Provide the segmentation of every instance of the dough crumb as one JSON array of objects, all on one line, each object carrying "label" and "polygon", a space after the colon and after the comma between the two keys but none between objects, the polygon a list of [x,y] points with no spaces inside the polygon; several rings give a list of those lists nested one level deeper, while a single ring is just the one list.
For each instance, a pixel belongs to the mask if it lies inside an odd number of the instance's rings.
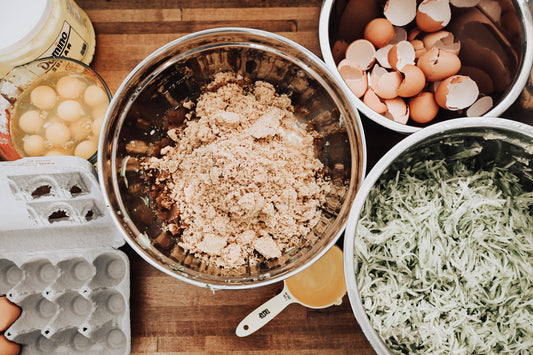
[{"label": "dough crumb", "polygon": [[297,120],[289,96],[277,94],[273,85],[262,81],[252,82],[231,73],[221,73],[216,76],[196,102],[187,101],[186,105],[191,111],[185,115],[185,122],[168,128],[168,145],[162,148],[159,155],[145,159],[141,166],[151,178],[151,192],[160,216],[169,215],[168,210],[172,208],[179,221],[173,221],[172,230],[178,246],[209,264],[229,269],[242,267],[280,258],[286,250],[300,247],[307,242],[306,237],[322,218],[321,208],[332,188],[331,183],[324,175],[325,168],[318,158],[316,143],[320,135]]}]

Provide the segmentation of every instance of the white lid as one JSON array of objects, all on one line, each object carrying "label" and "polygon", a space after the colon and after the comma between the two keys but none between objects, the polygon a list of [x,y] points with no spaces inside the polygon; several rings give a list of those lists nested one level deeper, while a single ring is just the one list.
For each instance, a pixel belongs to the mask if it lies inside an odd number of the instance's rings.
[{"label": "white lid", "polygon": [[52,0],[18,0],[16,1],[2,1],[0,8],[0,54],[4,54],[12,52],[18,49],[26,44],[38,34],[41,30],[49,17],[52,7]]}]

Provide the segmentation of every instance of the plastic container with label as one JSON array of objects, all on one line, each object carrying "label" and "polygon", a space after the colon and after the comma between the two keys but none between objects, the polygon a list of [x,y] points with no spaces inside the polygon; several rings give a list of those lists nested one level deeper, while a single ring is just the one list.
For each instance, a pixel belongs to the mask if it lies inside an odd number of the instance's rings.
[{"label": "plastic container with label", "polygon": [[67,57],[79,60],[87,64],[91,62],[95,49],[95,32],[89,17],[73,0],[20,0],[16,1],[6,1],[1,4],[0,27],[0,76],[6,75],[14,66],[26,63],[38,58],[47,57]]}]

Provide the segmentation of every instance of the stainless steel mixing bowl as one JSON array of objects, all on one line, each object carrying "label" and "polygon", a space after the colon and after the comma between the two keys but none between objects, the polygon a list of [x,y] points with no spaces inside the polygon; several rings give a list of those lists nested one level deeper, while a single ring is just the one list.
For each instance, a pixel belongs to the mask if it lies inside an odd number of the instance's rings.
[{"label": "stainless steel mixing bowl", "polygon": [[[490,95],[495,105],[482,116],[495,117],[508,117],[524,122],[532,123],[530,118],[531,108],[531,81],[525,90],[533,62],[533,23],[528,3],[523,0],[495,0],[492,4],[500,11],[493,16],[479,5],[472,8],[459,9],[452,6],[452,20],[445,29],[455,34],[455,40],[461,42],[461,51],[459,56],[462,60],[463,68],[468,67],[485,72],[493,79],[493,91]],[[375,17],[383,17],[383,10],[386,0],[324,0],[319,21],[319,37],[321,50],[324,60],[332,70],[336,70],[336,63],[332,54],[332,48],[335,41],[341,39],[350,42],[363,36],[364,26]],[[407,124],[397,123],[372,110],[350,91],[350,99],[364,116],[389,129],[406,134],[415,132],[426,126],[448,119],[466,116],[463,111],[448,111],[441,109],[435,119],[428,124],[422,125],[409,120]],[[520,107],[514,107],[509,115],[503,113],[520,97],[521,93],[525,98],[520,98]]]},{"label": "stainless steel mixing bowl", "polygon": [[[533,170],[531,166],[533,159],[533,127],[525,124],[502,118],[477,117],[453,119],[430,126],[408,136],[398,143],[381,158],[367,175],[358,192],[348,220],[344,238],[344,263],[347,291],[354,314],[361,328],[369,341],[378,354],[383,355],[392,353],[373,326],[366,312],[365,306],[374,302],[367,296],[364,300],[360,295],[361,286],[356,282],[366,276],[372,282],[376,281],[375,275],[364,274],[359,279],[356,265],[366,262],[355,255],[355,248],[365,248],[356,242],[357,226],[363,215],[365,204],[372,204],[372,201],[367,201],[372,188],[381,181],[393,183],[398,178],[397,174],[407,168],[432,160],[444,160],[450,163],[460,160],[481,170],[493,164],[511,172],[518,177],[524,191],[533,192]],[[398,298],[398,290],[391,288],[389,294],[382,297]],[[405,333],[409,323],[404,320],[405,328],[397,327],[397,334]],[[387,264],[380,271],[387,275]],[[435,271],[428,269],[428,274]],[[401,203],[398,208],[402,209]]]},{"label": "stainless steel mixing bowl", "polygon": [[[318,57],[298,44],[275,34],[246,28],[218,28],[190,34],[167,44],[147,57],[127,77],[114,96],[104,122],[99,146],[98,167],[102,189],[115,221],[129,244],[148,262],[169,275],[198,286],[233,289],[257,287],[279,281],[300,271],[315,261],[336,243],[344,228],[349,209],[366,168],[366,153],[363,133],[357,111],[351,106],[345,89],[338,84],[337,74],[331,72]],[[318,242],[286,254],[281,260],[229,272],[208,266],[195,257],[184,252],[178,257],[170,257],[168,251],[158,245],[157,239],[164,231],[164,227],[150,208],[146,205],[145,183],[138,171],[138,157],[145,153],[135,154],[128,147],[129,142],[136,141],[138,149],[160,140],[165,133],[162,128],[165,114],[183,100],[197,98],[203,86],[212,80],[213,75],[222,71],[232,71],[254,80],[263,80],[272,83],[278,92],[289,94],[294,106],[310,112],[304,120],[312,120],[318,132],[325,136],[320,158],[329,169],[332,179],[341,182],[337,193],[328,197],[325,213],[332,216],[332,222],[326,225],[318,225],[313,232],[319,235]]]}]

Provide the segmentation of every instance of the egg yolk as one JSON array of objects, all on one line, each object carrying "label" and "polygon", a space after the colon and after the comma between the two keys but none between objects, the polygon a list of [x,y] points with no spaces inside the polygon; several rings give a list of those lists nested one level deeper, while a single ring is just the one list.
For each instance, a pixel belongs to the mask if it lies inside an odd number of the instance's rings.
[{"label": "egg yolk", "polygon": [[44,119],[41,115],[39,111],[35,110],[30,110],[21,115],[19,122],[19,126],[24,132],[32,134],[37,133],[41,130],[44,124]]},{"label": "egg yolk", "polygon": [[64,120],[70,122],[72,122],[80,119],[83,114],[83,110],[79,102],[75,100],[65,100],[58,105],[57,112],[58,116]]},{"label": "egg yolk", "polygon": [[92,128],[93,122],[89,119],[81,119],[72,123],[69,128],[70,128],[72,138],[77,141],[81,141],[87,138],[92,132]]},{"label": "egg yolk", "polygon": [[108,102],[108,98],[105,92],[100,86],[96,85],[90,85],[85,91],[84,95],[84,99],[87,104],[91,106],[97,106],[102,105]]},{"label": "egg yolk", "polygon": [[46,127],[45,134],[46,139],[50,142],[53,146],[60,147],[64,146],[71,138],[71,133],[68,127],[61,123],[52,123]]},{"label": "egg yolk", "polygon": [[87,159],[93,154],[96,152],[97,148],[97,142],[93,140],[87,140],[80,142],[76,147],[74,151],[74,155],[82,158]]},{"label": "egg yolk", "polygon": [[100,134],[101,128],[103,124],[103,117],[101,117],[94,120],[92,126],[92,133],[96,136],[98,137]]},{"label": "egg yolk", "polygon": [[23,148],[25,152],[28,156],[42,156],[45,151],[45,146],[43,137],[39,135],[30,135],[25,139],[23,144]]},{"label": "egg yolk", "polygon": [[38,108],[44,110],[53,108],[56,104],[57,99],[57,95],[54,89],[47,85],[39,86],[32,90],[31,95],[31,100],[34,105]]},{"label": "egg yolk", "polygon": [[67,75],[58,80],[56,86],[58,92],[61,97],[72,99],[81,97],[83,93],[86,86],[83,81],[73,76]]}]

